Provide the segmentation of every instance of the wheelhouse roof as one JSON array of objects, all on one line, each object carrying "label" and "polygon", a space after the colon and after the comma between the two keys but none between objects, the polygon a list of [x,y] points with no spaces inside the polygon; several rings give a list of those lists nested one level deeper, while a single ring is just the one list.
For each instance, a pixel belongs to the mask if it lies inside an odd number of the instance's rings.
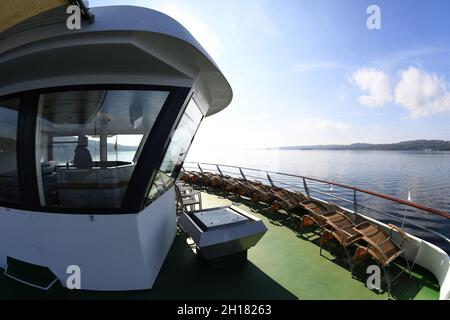
[{"label": "wheelhouse roof", "polygon": [[[22,91],[67,85],[102,84],[130,84],[180,86],[193,87],[196,100],[200,103],[206,114],[211,115],[228,106],[232,99],[232,90],[227,80],[207,52],[181,24],[163,13],[147,8],[132,6],[111,6],[90,8],[96,19],[94,24],[83,21],[81,30],[69,30],[65,24],[68,17],[65,6],[59,6],[36,15],[17,24],[0,34],[0,69],[3,76],[0,80],[0,96]],[[50,8],[58,1],[48,1]]]}]

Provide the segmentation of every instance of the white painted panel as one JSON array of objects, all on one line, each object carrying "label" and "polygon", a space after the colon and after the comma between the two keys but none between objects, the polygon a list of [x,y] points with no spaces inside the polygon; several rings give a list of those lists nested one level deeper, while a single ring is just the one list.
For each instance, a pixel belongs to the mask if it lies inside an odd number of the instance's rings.
[{"label": "white painted panel", "polygon": [[29,263],[40,265],[45,265],[45,261],[39,249],[39,244],[36,240],[35,234],[32,222],[27,212],[12,209],[0,208],[0,253],[1,257],[0,262],[4,268],[6,265],[6,257],[8,256],[25,261]]},{"label": "white painted panel", "polygon": [[175,196],[175,189],[172,188],[162,195],[143,212],[138,215],[137,220],[142,253],[148,272],[150,288],[152,287],[176,236],[176,219]]},{"label": "white painted panel", "polygon": [[450,265],[449,256],[441,249],[436,246],[423,240],[419,249],[418,254],[416,258],[416,263],[421,266],[430,271],[434,274],[441,286],[440,291],[440,300],[450,300]]},{"label": "white painted panel", "polygon": [[81,269],[81,290],[103,290],[114,291],[151,289],[176,235],[175,192],[172,188],[139,214],[105,215],[95,215],[91,221],[91,216],[87,215],[26,212],[15,210],[0,209],[0,266],[6,267],[6,255],[31,263],[48,267],[58,278],[65,287],[68,275],[66,271],[68,266],[77,264]]},{"label": "white painted panel", "polygon": [[136,215],[97,215],[92,222],[89,215],[61,214],[53,214],[34,214],[33,218],[37,235],[41,243],[48,267],[61,281],[65,286],[67,277],[66,270],[69,265],[78,265],[81,269],[81,288],[88,290],[124,290],[139,287],[141,280],[145,277],[145,273],[136,226]]}]

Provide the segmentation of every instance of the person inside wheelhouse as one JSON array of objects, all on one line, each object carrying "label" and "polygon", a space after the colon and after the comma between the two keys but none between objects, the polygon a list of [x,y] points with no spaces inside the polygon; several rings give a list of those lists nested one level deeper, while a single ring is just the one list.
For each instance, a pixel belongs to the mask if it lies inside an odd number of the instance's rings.
[{"label": "person inside wheelhouse", "polygon": [[88,138],[85,136],[79,136],[78,139],[78,144],[76,148],[74,154],[75,152],[74,161],[73,159],[74,166],[80,169],[91,169],[93,166],[92,156],[91,156],[90,152],[87,147],[88,147],[89,141],[88,143]]}]

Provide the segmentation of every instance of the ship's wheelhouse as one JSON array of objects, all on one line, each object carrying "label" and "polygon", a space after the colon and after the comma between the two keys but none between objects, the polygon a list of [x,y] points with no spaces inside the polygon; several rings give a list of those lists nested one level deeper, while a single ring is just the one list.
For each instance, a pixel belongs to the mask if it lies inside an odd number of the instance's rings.
[{"label": "ship's wheelhouse", "polygon": [[[161,86],[125,85],[94,85],[63,88],[55,88],[15,94],[0,101],[0,205],[7,207],[35,211],[99,214],[124,213],[135,213],[140,211],[173,186],[198,128],[204,116],[189,88]],[[157,139],[164,136],[169,139]]]},{"label": "ship's wheelhouse", "polygon": [[96,23],[83,22],[80,30],[69,30],[66,25],[66,6],[61,6],[47,11],[15,25],[0,34],[0,264],[8,272],[12,261],[46,268],[65,286],[67,266],[76,265],[83,271],[82,289],[103,290],[130,290],[151,288],[176,234],[176,223],[174,183],[198,128],[204,117],[217,113],[228,105],[232,98],[231,87],[211,58],[186,29],[170,17],[150,9],[130,6],[116,6],[92,8]]}]

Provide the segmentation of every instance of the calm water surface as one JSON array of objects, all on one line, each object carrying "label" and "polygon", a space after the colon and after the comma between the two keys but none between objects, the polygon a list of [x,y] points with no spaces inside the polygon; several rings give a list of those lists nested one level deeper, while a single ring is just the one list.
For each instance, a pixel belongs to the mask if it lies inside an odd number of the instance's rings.
[{"label": "calm water surface", "polygon": [[[378,192],[406,199],[410,188],[413,201],[433,208],[450,212],[450,152],[432,152],[420,151],[416,152],[398,151],[290,151],[268,150],[221,150],[217,149],[203,150],[193,149],[189,155],[187,161],[194,161],[234,165],[286,173],[316,177],[357,186]],[[397,217],[399,221],[380,213],[360,207],[358,211],[387,222],[393,222],[401,225],[404,218],[406,230],[411,233],[431,241],[443,248],[450,254],[450,244],[439,237],[412,224],[415,223],[440,233],[450,239],[450,220],[415,209],[406,209],[405,206],[359,194],[357,199],[358,203]],[[310,187],[328,193],[353,200],[353,191],[335,187],[331,190],[328,185],[311,184]],[[353,209],[352,205],[335,200],[336,203]],[[283,179],[287,183],[299,183],[294,179]],[[323,198],[328,196],[313,193],[313,195]]]}]

